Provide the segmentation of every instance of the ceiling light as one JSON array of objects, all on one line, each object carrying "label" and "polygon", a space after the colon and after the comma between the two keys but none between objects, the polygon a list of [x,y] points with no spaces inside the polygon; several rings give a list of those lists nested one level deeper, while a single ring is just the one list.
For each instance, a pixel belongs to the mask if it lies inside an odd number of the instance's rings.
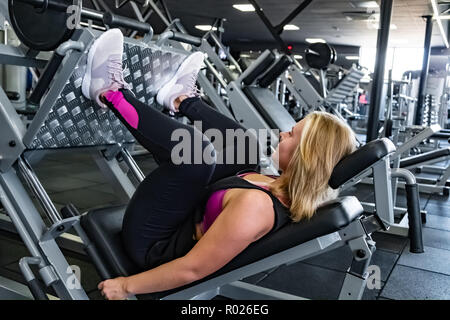
[{"label": "ceiling light", "polygon": [[304,58],[300,55],[295,55],[293,56],[294,58],[295,59],[299,60],[302,59]]},{"label": "ceiling light", "polygon": [[293,30],[299,30],[300,28],[298,26],[290,24],[288,24],[284,26],[283,29],[284,30],[292,31]]},{"label": "ceiling light", "polygon": [[443,28],[442,22],[440,17],[437,5],[436,0],[431,0],[432,8],[433,8],[434,16],[439,27],[440,33],[446,47],[447,48],[449,48],[449,44],[447,38],[447,36]]},{"label": "ceiling light", "polygon": [[[390,24],[390,29],[392,30],[396,30],[397,28],[398,27],[394,24]],[[375,25],[374,25],[376,29],[380,29],[380,26],[379,21],[374,22],[377,24]]]},{"label": "ceiling light", "polygon": [[409,43],[408,39],[400,38],[398,39],[390,39],[388,40],[394,44],[405,44]]},{"label": "ceiling light", "polygon": [[240,57],[243,58],[250,58],[250,55],[248,54],[241,54]]},{"label": "ceiling light", "polygon": [[348,60],[358,60],[361,58],[358,56],[346,56],[344,57]]},{"label": "ceiling light", "polygon": [[351,1],[350,4],[355,8],[378,8],[379,6],[377,2],[375,1]]},{"label": "ceiling light", "polygon": [[[211,25],[196,25],[195,28],[200,30],[203,31],[210,31],[212,27]],[[218,29],[215,27],[214,26],[213,31],[215,31]]]},{"label": "ceiling light", "polygon": [[252,4],[234,4],[233,7],[234,8],[241,11],[246,12],[256,11]]},{"label": "ceiling light", "polygon": [[327,42],[323,39],[319,38],[306,38],[305,41],[309,43],[315,43],[322,42],[320,43],[325,43]]},{"label": "ceiling light", "polygon": [[[448,20],[450,19],[450,15],[442,15],[438,17],[439,19],[444,20]],[[435,16],[433,16],[433,19],[435,20],[438,18]]]}]

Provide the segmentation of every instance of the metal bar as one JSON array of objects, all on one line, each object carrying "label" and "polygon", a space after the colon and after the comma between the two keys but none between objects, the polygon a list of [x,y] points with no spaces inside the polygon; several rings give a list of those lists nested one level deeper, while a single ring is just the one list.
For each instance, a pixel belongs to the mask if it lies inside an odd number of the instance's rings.
[{"label": "metal bar", "polygon": [[166,16],[167,17],[169,21],[173,21],[173,20],[166,4],[164,0],[159,0],[160,4],[161,2],[161,6],[162,6]]},{"label": "metal bar", "polygon": [[61,216],[53,204],[51,200],[29,164],[22,157],[18,159],[18,166],[20,171],[22,175],[40,203],[42,207],[46,213],[48,217],[53,224],[58,222],[62,220]]},{"label": "metal bar", "polygon": [[[150,8],[147,8],[143,15],[143,21],[141,22],[147,22],[150,17],[154,11]],[[138,31],[132,31],[132,32],[129,36],[130,38],[134,38],[137,35]]]},{"label": "metal bar", "polygon": [[392,193],[392,187],[390,173],[390,162],[388,157],[382,161],[377,164],[373,168],[373,180],[375,195],[375,202],[376,206],[377,214],[383,222],[390,225],[394,223],[394,207]]},{"label": "metal bar", "polygon": [[275,28],[279,35],[280,34],[284,31],[283,30],[284,26],[288,24],[310,4],[313,0],[305,0],[295,9],[279,24],[275,27]]},{"label": "metal bar", "polygon": [[137,164],[134,159],[126,148],[122,148],[121,153],[121,155],[124,161],[127,165],[135,177],[138,181],[138,182],[142,182],[145,178],[145,176]]},{"label": "metal bar", "polygon": [[206,93],[209,98],[212,102],[214,107],[220,111],[218,112],[220,112],[231,119],[235,120],[234,117],[228,108],[225,104],[223,99],[222,98],[214,89],[214,88],[211,83],[203,73],[199,73],[198,79],[197,80],[200,86]]},{"label": "metal bar", "polygon": [[[200,45],[200,50],[208,55],[207,59],[205,59],[205,64],[208,59],[209,59],[214,65],[217,71],[221,73],[228,83],[229,82],[234,80],[234,76],[233,75],[220,58],[216,53],[213,47],[205,40],[203,40],[201,46]],[[223,87],[226,87],[226,83],[225,86]]]},{"label": "metal bar", "polygon": [[[320,254],[326,247],[335,244],[341,246],[346,244],[345,239],[342,239],[338,233],[333,233],[323,237],[317,238],[289,249],[277,253],[270,256],[211,279],[200,283],[197,285],[171,294],[163,298],[163,300],[182,299],[188,299],[196,296],[203,292],[208,291],[214,288],[222,286],[243,278],[269,269],[294,260],[300,260]],[[351,228],[350,224],[347,228]]]},{"label": "metal bar", "polygon": [[426,85],[429,70],[431,47],[431,43],[432,31],[433,27],[432,16],[431,15],[423,17],[426,19],[426,25],[424,45],[424,51],[422,67],[419,85],[418,94],[418,100],[414,120],[414,125],[421,125],[423,121],[423,114],[425,101]]},{"label": "metal bar", "polygon": [[370,142],[378,137],[378,128],[381,104],[383,99],[382,95],[383,91],[384,76],[388,42],[391,18],[392,12],[393,0],[381,0],[380,17],[380,28],[378,32],[377,45],[377,52],[373,82],[372,87],[372,94],[370,103],[366,142]]},{"label": "metal bar", "polygon": [[441,128],[440,126],[436,124],[425,128],[425,129],[420,132],[413,137],[404,142],[402,145],[397,148],[396,152],[392,155],[392,159],[393,159],[400,156],[404,153],[409,151],[410,149],[414,147],[420,143],[424,140],[429,138],[431,136],[436,132],[440,130]]},{"label": "metal bar", "polygon": [[219,295],[237,300],[309,300],[302,297],[289,294],[271,289],[265,288],[255,285],[247,283],[240,281],[236,281],[220,287],[219,291]]},{"label": "metal bar", "polygon": [[99,168],[103,174],[109,181],[114,190],[123,203],[127,203],[132,197],[134,193],[136,188],[128,177],[123,171],[120,166],[118,162],[115,158],[108,160],[105,158],[101,152],[97,154],[93,154],[94,160]]},{"label": "metal bar", "polygon": [[236,68],[239,73],[242,73],[242,70],[240,66],[234,58],[229,52],[223,45],[221,42],[213,32],[210,32],[209,35],[213,40],[219,48],[221,48],[226,55],[228,59]]},{"label": "metal bar", "polygon": [[27,286],[20,283],[0,276],[0,300],[32,300],[33,298]]},{"label": "metal bar", "polygon": [[97,0],[99,5],[103,8],[103,10],[107,12],[112,13],[112,12],[108,5],[105,4],[103,0]]},{"label": "metal bar", "polygon": [[0,64],[11,65],[15,65],[27,67],[41,68],[45,68],[45,67],[48,62],[47,60],[39,59],[32,57],[26,55],[21,47],[14,47],[3,44],[0,44]]},{"label": "metal bar", "polygon": [[158,7],[154,1],[151,0],[147,2],[152,8],[154,11],[161,19],[166,26],[170,26],[171,24],[171,23],[164,15]]},{"label": "metal bar", "polygon": [[210,62],[209,62],[206,58],[204,62],[206,66],[211,73],[219,82],[224,88],[227,87],[227,84],[224,79],[223,80],[221,76],[219,73]]},{"label": "metal bar", "polygon": [[93,10],[92,10],[88,8],[83,8],[81,12],[82,17],[87,19],[91,19],[96,21],[103,22],[103,14],[104,13]]},{"label": "metal bar", "polygon": [[249,1],[254,7],[256,12],[260,18],[272,35],[275,40],[276,40],[280,47],[280,48],[284,53],[289,54],[289,49],[288,51],[287,46],[284,41],[280,36],[276,29],[273,26],[267,17],[264,13],[262,8],[259,5],[256,0],[249,0]]},{"label": "metal bar", "polygon": [[[0,174],[0,198],[9,215],[27,248],[33,256],[42,258],[39,272],[46,285],[51,285],[60,299],[83,300],[89,299],[85,292],[71,272],[66,272],[70,269],[66,259],[57,245],[54,239],[43,241],[41,239],[47,231],[47,229],[40,215],[13,169],[7,172]],[[74,286],[67,286],[70,282]]]}]

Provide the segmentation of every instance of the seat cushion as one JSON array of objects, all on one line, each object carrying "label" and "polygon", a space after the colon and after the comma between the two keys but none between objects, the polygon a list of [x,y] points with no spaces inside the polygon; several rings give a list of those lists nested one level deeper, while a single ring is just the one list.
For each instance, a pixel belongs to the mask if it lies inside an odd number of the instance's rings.
[{"label": "seat cushion", "polygon": [[122,225],[125,212],[127,206],[115,206],[92,210],[81,217],[81,225],[91,241],[95,246],[106,268],[112,276],[126,276],[134,274],[141,271],[131,260],[126,253],[122,242],[121,235]]},{"label": "seat cushion", "polygon": [[396,149],[392,141],[386,138],[375,140],[366,144],[351,154],[343,158],[335,167],[330,178],[328,183],[331,188],[336,189],[346,182],[362,172],[389,154],[395,152]]},{"label": "seat cushion", "polygon": [[[276,232],[253,243],[246,249],[220,270],[202,280],[184,287],[164,292],[146,295],[146,298],[159,298],[206,280],[233,270],[321,236],[337,231],[345,227],[360,216],[363,212],[362,206],[355,197],[343,197],[326,203],[321,206],[311,220],[297,223],[289,223]],[[124,250],[120,236],[121,228],[125,207],[114,207],[92,210],[82,217],[81,223],[87,235],[96,246],[101,255],[106,266],[112,269],[110,274],[127,276],[141,271],[132,263]]]}]

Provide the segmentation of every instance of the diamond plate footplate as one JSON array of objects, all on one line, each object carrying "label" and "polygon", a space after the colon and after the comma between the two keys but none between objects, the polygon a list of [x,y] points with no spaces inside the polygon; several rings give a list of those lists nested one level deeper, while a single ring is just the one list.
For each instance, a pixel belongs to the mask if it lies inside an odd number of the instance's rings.
[{"label": "diamond plate footplate", "polygon": [[[134,137],[110,110],[102,109],[82,95],[81,86],[86,65],[87,55],[84,56],[73,72],[51,110],[47,118],[39,130],[28,149],[47,149],[92,146],[134,142]],[[124,46],[123,65],[125,79],[131,86],[136,98],[154,108],[162,110],[161,106],[156,103],[156,93],[175,73],[185,56],[181,54],[162,50],[147,46],[145,44],[139,45],[125,42]]]}]

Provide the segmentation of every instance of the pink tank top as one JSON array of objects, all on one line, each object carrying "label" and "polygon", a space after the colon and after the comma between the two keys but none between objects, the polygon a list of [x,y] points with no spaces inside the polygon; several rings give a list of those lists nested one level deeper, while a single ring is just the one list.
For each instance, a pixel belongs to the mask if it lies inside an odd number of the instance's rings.
[{"label": "pink tank top", "polygon": [[[222,211],[222,207],[223,199],[226,193],[229,189],[222,189],[224,190],[219,190],[211,194],[205,206],[205,209],[203,221],[201,223],[201,227],[203,234],[207,231],[212,224]],[[237,176],[243,178],[250,174],[255,174],[252,172],[248,173],[244,173]],[[259,186],[267,190],[269,187]]]}]

